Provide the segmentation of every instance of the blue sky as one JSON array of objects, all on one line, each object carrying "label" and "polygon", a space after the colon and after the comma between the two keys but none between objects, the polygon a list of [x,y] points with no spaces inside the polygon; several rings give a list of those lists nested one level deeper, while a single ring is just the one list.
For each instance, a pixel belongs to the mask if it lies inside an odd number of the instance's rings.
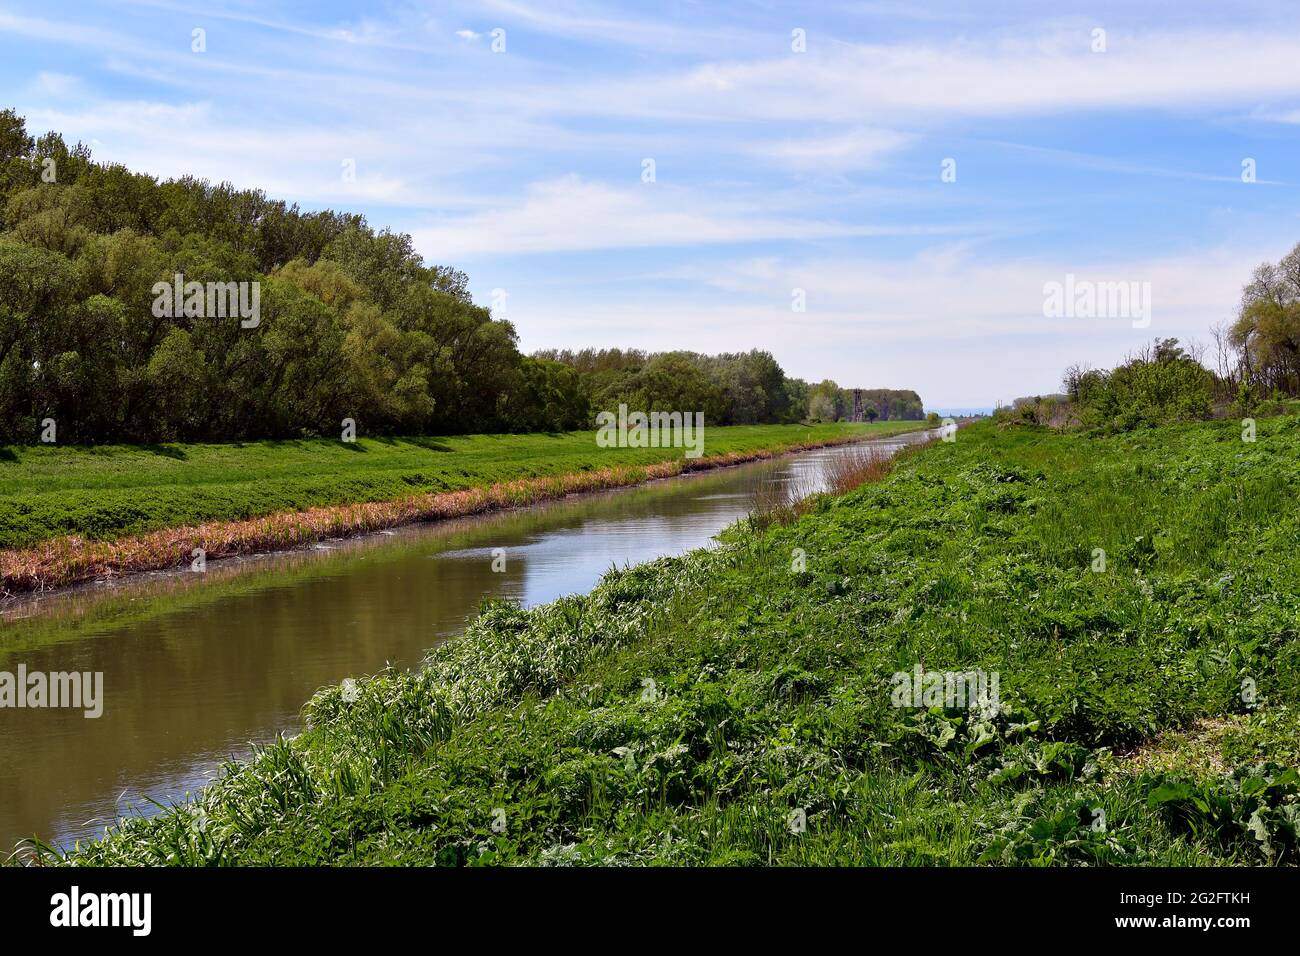
[{"label": "blue sky", "polygon": [[[1208,340],[1209,326],[1231,318],[1251,268],[1300,242],[1300,33],[1287,3],[892,3],[608,3],[595,0],[488,0],[479,3],[67,2],[0,0],[0,104],[18,107],[35,133],[52,128],[91,144],[96,157],[165,177],[191,173],[299,202],[364,212],[372,224],[410,232],[426,258],[466,270],[475,296],[515,323],[524,349],[593,345],[710,351],[769,348],[791,374],[849,385],[917,388],[928,407],[981,406],[1056,389],[1062,368],[1076,360],[1107,367],[1155,335]],[[1045,318],[1043,285],[1065,278],[1151,283],[1151,326],[1136,330],[1126,318]],[[941,181],[943,160],[955,159],[956,181]],[[804,290],[806,312],[792,311],[793,289]],[[1244,160],[1254,160],[1256,182],[1242,182]],[[193,52],[193,30],[203,29],[206,51]],[[794,52],[793,31],[802,29],[807,50]],[[644,160],[654,160],[654,182],[643,182]],[[355,160],[355,182],[342,176],[344,160]]]}]

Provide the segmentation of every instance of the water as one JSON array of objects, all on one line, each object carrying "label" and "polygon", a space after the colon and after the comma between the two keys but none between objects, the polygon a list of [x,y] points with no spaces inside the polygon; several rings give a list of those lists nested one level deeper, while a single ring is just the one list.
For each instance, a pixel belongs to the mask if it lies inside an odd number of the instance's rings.
[{"label": "water", "polygon": [[[302,704],[320,687],[385,668],[414,666],[429,648],[461,631],[484,598],[503,598],[533,605],[591,589],[606,570],[709,545],[717,532],[747,514],[758,487],[775,481],[805,493],[820,488],[825,463],[846,450],[828,449],[614,491],[565,499],[524,510],[406,528],[296,552],[210,563],[206,573],[176,572],[136,577],[23,601],[0,612],[0,670],[103,672],[103,716],[88,720],[81,710],[0,709],[0,849],[33,834],[64,846],[98,835],[118,815],[156,810],[146,796],[166,805],[201,787],[229,757],[245,756],[253,744],[296,729]],[[891,450],[924,437],[916,433],[873,443]]]}]

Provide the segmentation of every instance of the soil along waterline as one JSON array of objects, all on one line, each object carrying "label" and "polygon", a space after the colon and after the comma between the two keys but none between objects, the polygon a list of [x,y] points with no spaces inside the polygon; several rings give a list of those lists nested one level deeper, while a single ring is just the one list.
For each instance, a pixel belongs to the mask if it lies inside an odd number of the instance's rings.
[{"label": "soil along waterline", "polygon": [[924,429],[923,423],[889,423],[885,431],[864,431],[859,427],[847,434],[808,440],[767,440],[766,444],[694,458],[680,456],[647,464],[619,464],[553,475],[511,480],[447,492],[411,495],[392,500],[366,501],[279,512],[258,517],[167,528],[111,540],[89,540],[82,535],[61,536],[27,548],[0,551],[0,590],[9,594],[61,587],[100,577],[188,566],[232,556],[286,550],[321,541],[401,526],[415,522],[444,520],[534,504],[575,494],[621,487],[798,452]]},{"label": "soil along waterline", "polygon": [[[760,488],[786,485],[806,492],[820,487],[829,463],[856,446],[828,448],[634,487],[577,496],[512,511],[407,527],[308,549],[214,562],[205,575],[186,572],[142,575],[82,588],[19,596],[0,617],[0,670],[72,670],[104,673],[104,716],[95,720],[57,711],[5,711],[0,720],[0,845],[36,834],[66,843],[98,834],[118,813],[155,809],[143,803],[145,795],[167,803],[203,786],[227,756],[246,754],[249,741],[264,742],[297,726],[302,705],[320,687],[394,667],[415,666],[438,641],[461,633],[485,599],[500,599],[531,607],[591,589],[608,570],[706,546],[718,531],[747,515]],[[889,450],[925,440],[925,432],[872,443]]]}]

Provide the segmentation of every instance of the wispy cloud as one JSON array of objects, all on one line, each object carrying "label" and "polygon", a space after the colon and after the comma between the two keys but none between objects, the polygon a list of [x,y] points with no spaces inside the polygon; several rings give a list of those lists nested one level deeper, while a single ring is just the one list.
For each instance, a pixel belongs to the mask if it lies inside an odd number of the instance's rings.
[{"label": "wispy cloud", "polygon": [[1089,31],[1081,29],[1048,37],[1035,33],[923,44],[876,45],[810,37],[807,54],[786,53],[752,61],[717,60],[685,70],[644,76],[613,84],[570,88],[555,108],[576,112],[717,118],[860,123],[864,115],[888,122],[902,119],[935,121],[947,116],[985,117],[1031,115],[1054,111],[1172,107],[1224,108],[1234,103],[1253,105],[1261,96],[1300,95],[1300,74],[1290,66],[1300,55],[1300,36],[1246,33],[1112,34],[1105,53],[1091,53]]},{"label": "wispy cloud", "polygon": [[758,43],[758,31],[727,26],[696,16],[690,21],[670,22],[639,16],[621,16],[609,13],[607,8],[587,3],[574,3],[567,0],[549,0],[539,3],[527,3],[520,0],[481,0],[479,7],[484,17],[495,17],[503,25],[512,25],[572,42],[595,43],[635,48],[662,54],[679,55],[684,53],[715,54],[742,46],[749,48]]},{"label": "wispy cloud", "polygon": [[767,216],[760,202],[721,202],[697,191],[655,183],[621,188],[571,175],[533,184],[518,201],[483,211],[451,218],[436,225],[414,230],[417,248],[432,260],[490,254],[552,253],[599,249],[628,249],[669,246],[681,247],[752,242],[949,233],[962,231],[961,226],[921,227]]},{"label": "wispy cloud", "polygon": [[876,165],[886,155],[914,141],[914,137],[898,131],[881,129],[857,128],[830,135],[808,135],[787,138],[769,143],[755,144],[754,153],[799,170],[823,172],[833,172],[868,168]]}]

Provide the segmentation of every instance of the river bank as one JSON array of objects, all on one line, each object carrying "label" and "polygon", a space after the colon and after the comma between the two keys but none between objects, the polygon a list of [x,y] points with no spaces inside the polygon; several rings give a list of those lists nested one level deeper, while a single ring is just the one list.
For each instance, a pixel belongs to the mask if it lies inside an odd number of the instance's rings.
[{"label": "river bank", "polygon": [[[888,477],[765,530],[737,524],[722,546],[609,573],[593,591],[529,609],[493,603],[415,672],[393,671],[321,691],[307,704],[305,733],[270,745],[208,789],[197,802],[119,828],[61,861],[83,864],[1059,864],[1162,865],[1295,863],[1300,752],[1300,513],[1300,419],[1264,420],[1250,445],[1227,423],[1178,426],[1102,439],[981,423],[900,461]],[[897,676],[922,672],[996,675],[996,701],[899,700]]]},{"label": "river bank", "polygon": [[[171,446],[160,449],[25,449],[28,456],[0,465],[0,503],[5,506],[4,541],[21,541],[47,534],[33,545],[0,549],[0,591],[9,594],[61,587],[106,576],[190,566],[201,555],[203,561],[295,548],[321,540],[527,505],[572,494],[619,487],[811,449],[926,428],[922,421],[804,426],[739,426],[709,430],[707,455],[688,459],[681,448],[639,449],[596,447],[590,432],[558,436],[488,436],[410,441],[266,443],[232,446]],[[197,524],[184,519],[195,515],[217,518]],[[416,493],[423,486],[447,490]],[[144,533],[120,533],[140,526]]]}]

